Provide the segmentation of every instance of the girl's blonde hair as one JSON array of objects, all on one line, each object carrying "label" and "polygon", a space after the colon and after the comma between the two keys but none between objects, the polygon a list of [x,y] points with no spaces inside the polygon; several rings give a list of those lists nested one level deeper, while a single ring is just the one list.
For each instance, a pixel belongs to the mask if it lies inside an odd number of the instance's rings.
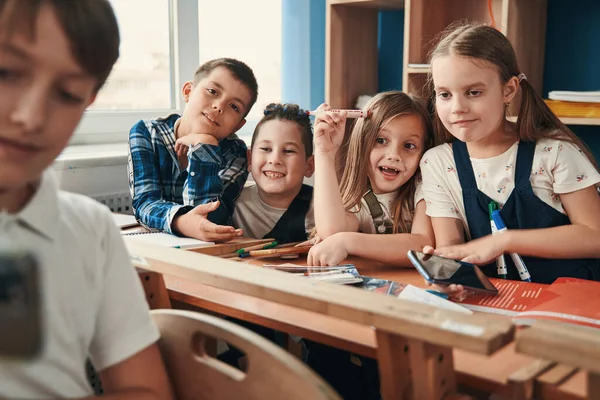
[{"label": "girl's blonde hair", "polygon": [[[385,125],[397,116],[411,114],[420,118],[424,132],[424,143],[423,152],[433,146],[433,136],[429,114],[424,104],[416,98],[401,91],[388,91],[377,94],[364,107],[370,114],[369,118],[356,120],[351,132],[347,145],[341,149],[346,155],[340,186],[343,204],[348,211],[356,207],[360,210],[362,198],[369,189],[368,168],[370,161],[370,155],[380,131]],[[419,170],[401,187],[397,198],[393,206],[393,216],[394,232],[410,232],[406,222],[406,218],[402,218],[403,211],[411,213],[410,220],[414,211],[414,197]]]},{"label": "girl's blonde hair", "polygon": [[[512,77],[518,77],[522,72],[519,68],[515,52],[509,40],[500,32],[494,28],[480,23],[466,23],[462,22],[450,25],[442,34],[441,38],[429,55],[430,64],[435,58],[451,55],[456,55],[484,61],[496,67],[502,84],[506,84]],[[517,118],[516,129],[520,140],[534,142],[543,138],[551,138],[564,140],[572,143],[579,147],[592,163],[599,168],[590,150],[550,109],[527,79],[522,79],[519,86],[521,90],[521,102]],[[433,106],[435,115],[433,123],[435,133],[439,142],[450,142],[455,139],[445,128]],[[427,89],[431,100],[434,105],[436,98],[432,76],[429,72]]]}]

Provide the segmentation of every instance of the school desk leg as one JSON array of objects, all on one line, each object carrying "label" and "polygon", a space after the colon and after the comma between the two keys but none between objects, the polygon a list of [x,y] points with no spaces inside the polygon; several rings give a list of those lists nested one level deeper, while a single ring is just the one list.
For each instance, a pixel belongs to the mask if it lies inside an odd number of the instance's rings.
[{"label": "school desk leg", "polygon": [[384,400],[399,399],[404,399],[409,397],[410,385],[410,375],[408,353],[408,342],[406,338],[393,334],[378,330],[376,331],[377,349],[377,358],[380,377],[381,393]]},{"label": "school desk leg", "polygon": [[600,400],[600,374],[594,373],[592,372],[588,372],[588,399],[593,400]]},{"label": "school desk leg", "polygon": [[150,309],[171,309],[171,304],[165,284],[162,274],[154,272],[138,270],[139,277],[142,283]]},{"label": "school desk leg", "polygon": [[453,360],[452,349],[450,348],[433,345],[419,340],[409,339],[408,341],[409,347],[408,352],[412,381],[413,399],[442,399],[455,394],[457,389]]}]

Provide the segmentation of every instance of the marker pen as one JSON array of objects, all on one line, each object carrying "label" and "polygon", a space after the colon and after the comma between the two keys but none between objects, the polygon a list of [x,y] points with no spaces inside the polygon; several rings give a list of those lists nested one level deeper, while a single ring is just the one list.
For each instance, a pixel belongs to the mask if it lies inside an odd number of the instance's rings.
[{"label": "marker pen", "polygon": [[348,110],[336,109],[332,109],[330,110],[321,110],[307,111],[305,112],[309,115],[318,115],[322,113],[330,112],[333,113],[337,113],[346,112],[346,117],[349,118],[367,118],[371,115],[369,111],[357,110]]},{"label": "marker pen", "polygon": [[[522,280],[529,282],[531,282],[531,277],[524,262],[519,254],[515,253],[509,253],[517,269]],[[502,233],[508,230],[500,214],[500,210],[496,210],[492,212],[492,217],[497,229],[498,233]]]},{"label": "marker pen", "polygon": [[[497,269],[497,273],[499,278],[506,279],[507,277],[507,268],[503,253],[496,259]],[[495,223],[492,217],[493,211],[497,211],[497,204],[495,201],[491,201],[488,205],[489,216],[490,220],[491,230],[492,235],[496,235],[499,233]]]}]

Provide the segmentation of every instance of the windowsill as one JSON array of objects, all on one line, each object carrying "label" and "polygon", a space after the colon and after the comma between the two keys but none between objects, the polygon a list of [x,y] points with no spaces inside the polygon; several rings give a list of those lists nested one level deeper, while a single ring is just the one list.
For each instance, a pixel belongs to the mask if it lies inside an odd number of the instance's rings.
[{"label": "windowsill", "polygon": [[53,165],[53,170],[67,170],[77,168],[87,168],[107,166],[123,165],[127,163],[128,151],[128,143],[124,143],[85,145],[70,145],[57,157]]}]

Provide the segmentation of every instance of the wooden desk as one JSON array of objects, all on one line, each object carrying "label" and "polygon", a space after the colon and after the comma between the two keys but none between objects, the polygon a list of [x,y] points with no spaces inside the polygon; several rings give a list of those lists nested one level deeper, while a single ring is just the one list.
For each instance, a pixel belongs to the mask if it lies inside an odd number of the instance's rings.
[{"label": "wooden desk", "polygon": [[[368,357],[376,358],[377,341],[375,330],[366,325],[345,321],[325,315],[296,308],[206,285],[168,276],[163,276],[173,306],[185,308],[196,307],[250,322],[346,350]],[[534,387],[532,377],[547,367],[547,363],[539,361],[532,357],[516,353],[512,344],[489,356],[481,355],[454,349],[454,363],[457,374],[458,383],[473,389],[501,394],[512,399],[520,399],[531,398]],[[423,287],[425,281],[414,269],[393,267],[368,260],[353,257],[346,261],[355,264],[362,275],[391,280]],[[268,263],[281,263],[286,262],[279,259],[262,259],[249,262],[258,266]],[[304,258],[292,261],[296,263],[304,263]]]}]

